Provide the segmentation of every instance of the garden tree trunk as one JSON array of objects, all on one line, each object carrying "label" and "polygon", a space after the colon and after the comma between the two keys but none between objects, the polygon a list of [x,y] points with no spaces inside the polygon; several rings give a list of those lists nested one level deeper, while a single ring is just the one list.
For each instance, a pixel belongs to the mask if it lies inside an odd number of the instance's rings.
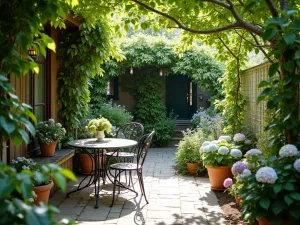
[{"label": "garden tree trunk", "polygon": [[[290,128],[285,128],[284,133],[285,143],[288,144],[294,144],[298,141],[299,136],[298,132],[294,132],[297,130],[299,131],[299,124],[300,126],[299,119],[299,83],[297,82],[290,82],[289,84],[284,87],[283,91],[287,90],[292,91],[293,95],[291,99],[287,101],[283,101],[282,104],[283,113],[282,118],[283,118],[287,117],[290,113],[290,118],[287,122],[293,126]],[[281,55],[280,60],[280,70],[282,74],[282,80],[283,80],[288,77],[290,77],[297,74],[297,72],[295,68],[292,72],[286,70],[283,66],[284,63],[290,61],[294,61],[293,56],[296,52],[293,50],[289,50]],[[296,69],[296,65],[294,65],[294,69],[295,67]]]}]

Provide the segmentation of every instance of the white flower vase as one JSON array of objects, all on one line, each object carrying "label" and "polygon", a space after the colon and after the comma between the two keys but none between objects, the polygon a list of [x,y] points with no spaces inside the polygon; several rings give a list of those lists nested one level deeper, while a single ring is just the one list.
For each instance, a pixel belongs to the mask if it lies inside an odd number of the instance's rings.
[{"label": "white flower vase", "polygon": [[96,137],[98,141],[102,141],[105,137],[104,131],[96,131]]}]

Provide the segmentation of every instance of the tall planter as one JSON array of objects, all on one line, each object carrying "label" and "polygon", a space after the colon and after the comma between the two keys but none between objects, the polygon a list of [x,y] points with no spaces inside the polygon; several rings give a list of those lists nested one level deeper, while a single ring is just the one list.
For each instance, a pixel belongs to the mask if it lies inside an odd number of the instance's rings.
[{"label": "tall planter", "polygon": [[[92,174],[95,169],[95,162],[94,158],[92,158],[87,154],[83,153],[79,153],[79,158],[81,169],[81,173],[84,174]],[[102,157],[100,156],[98,156],[98,166],[99,164],[101,168],[102,166]]]},{"label": "tall planter", "polygon": [[233,176],[231,170],[231,168],[227,166],[221,166],[213,167],[211,166],[207,165],[205,166],[207,169],[212,190],[223,190],[227,189],[223,186],[223,183],[225,179]]},{"label": "tall planter", "polygon": [[50,196],[50,192],[54,184],[52,180],[51,183],[46,185],[40,186],[36,186],[32,187],[32,190],[36,193],[37,197],[35,199],[33,203],[36,205],[39,205],[40,203],[41,202],[45,204],[46,205],[48,204],[49,196]]},{"label": "tall planter", "polygon": [[54,141],[48,144],[43,142],[38,143],[40,144],[40,146],[42,156],[50,157],[55,155],[55,152],[56,146],[58,142],[59,141]]}]

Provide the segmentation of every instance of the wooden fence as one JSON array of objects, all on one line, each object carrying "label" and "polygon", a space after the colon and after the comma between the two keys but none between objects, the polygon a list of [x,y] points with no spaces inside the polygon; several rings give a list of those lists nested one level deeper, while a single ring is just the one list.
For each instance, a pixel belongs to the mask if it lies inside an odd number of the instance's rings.
[{"label": "wooden fence", "polygon": [[243,72],[241,78],[241,89],[242,93],[246,98],[247,104],[246,102],[245,115],[245,124],[250,130],[256,134],[260,132],[263,128],[265,123],[266,115],[266,111],[265,113],[266,106],[265,102],[260,102],[258,105],[256,100],[259,95],[262,92],[263,88],[258,88],[260,81],[266,79],[268,76],[268,70],[270,65],[269,63],[265,63],[248,69]]}]

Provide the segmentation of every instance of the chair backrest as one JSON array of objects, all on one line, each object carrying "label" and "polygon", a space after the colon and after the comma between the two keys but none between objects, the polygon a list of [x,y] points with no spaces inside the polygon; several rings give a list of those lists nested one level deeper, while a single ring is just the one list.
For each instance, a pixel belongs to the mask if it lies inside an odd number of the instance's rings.
[{"label": "chair backrest", "polygon": [[146,134],[141,137],[139,143],[138,142],[137,159],[137,164],[142,166],[143,167],[144,162],[147,155],[148,150],[150,146],[154,133],[154,131],[153,130],[150,134]]},{"label": "chair backrest", "polygon": [[132,122],[124,125],[117,130],[116,137],[119,138],[124,138],[138,141],[143,134],[144,132],[144,128],[142,124],[136,122]]}]

